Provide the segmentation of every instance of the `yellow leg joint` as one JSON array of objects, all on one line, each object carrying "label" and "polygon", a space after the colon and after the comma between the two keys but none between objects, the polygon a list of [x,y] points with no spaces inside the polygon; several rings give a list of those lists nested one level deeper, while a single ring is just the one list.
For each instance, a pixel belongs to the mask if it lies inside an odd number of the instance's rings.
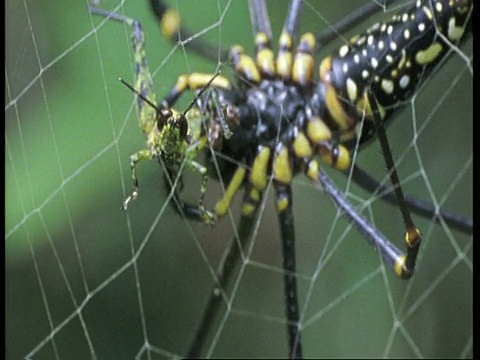
[{"label": "yellow leg joint", "polygon": [[253,59],[245,54],[244,48],[238,45],[234,45],[230,51],[230,55],[234,63],[236,72],[246,78],[246,80],[257,83],[261,80],[260,74]]},{"label": "yellow leg joint", "polygon": [[337,157],[335,167],[339,170],[343,171],[348,169],[350,166],[351,161],[349,152],[346,148],[346,147],[342,145],[338,145],[337,150]]},{"label": "yellow leg joint", "polygon": [[405,240],[407,244],[407,246],[412,247],[417,246],[419,241],[421,240],[421,232],[419,231],[420,230],[416,228],[412,230],[406,232]]},{"label": "yellow leg joint", "polygon": [[282,78],[287,81],[290,80],[293,63],[293,55],[291,51],[293,44],[293,40],[290,34],[284,31],[280,36],[279,41],[279,49],[276,61],[276,73]]},{"label": "yellow leg joint", "polygon": [[396,260],[394,266],[394,270],[396,274],[399,278],[402,278],[405,271],[405,261],[406,257],[403,255]]},{"label": "yellow leg joint", "polygon": [[306,172],[307,176],[313,181],[318,181],[320,171],[320,167],[317,161],[315,160],[313,160],[309,162],[307,171]]},{"label": "yellow leg joint", "polygon": [[242,207],[242,215],[247,216],[251,216],[254,212],[257,207],[260,200],[260,195],[261,195],[260,191],[254,188],[253,187],[250,191],[248,200],[244,202],[243,206]]},{"label": "yellow leg joint", "polygon": [[295,84],[302,86],[306,86],[310,84],[313,79],[315,60],[313,56],[313,52],[315,47],[315,36],[311,33],[307,33],[302,36],[293,64],[292,71],[292,77]]},{"label": "yellow leg joint", "polygon": [[245,216],[251,216],[257,207],[252,204],[248,203],[244,203],[242,207],[242,215]]},{"label": "yellow leg joint", "polygon": [[269,40],[268,36],[264,33],[258,33],[255,39],[255,43],[257,51],[256,62],[257,66],[261,73],[269,77],[274,76],[275,72],[275,65],[274,54],[270,47]]},{"label": "yellow leg joint", "polygon": [[277,211],[279,213],[283,212],[288,206],[289,205],[289,201],[288,197],[283,197],[280,199],[278,199],[276,203]]},{"label": "yellow leg joint", "polygon": [[351,162],[350,155],[347,149],[342,145],[338,145],[334,151],[333,144],[328,146],[323,146],[319,148],[319,154],[323,161],[329,165],[339,170],[343,171],[348,169]]}]

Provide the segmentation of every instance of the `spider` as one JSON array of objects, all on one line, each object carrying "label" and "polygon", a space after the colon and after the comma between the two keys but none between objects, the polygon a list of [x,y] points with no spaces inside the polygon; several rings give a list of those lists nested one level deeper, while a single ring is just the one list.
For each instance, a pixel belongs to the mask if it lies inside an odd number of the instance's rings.
[{"label": "spider", "polygon": [[[179,178],[181,164],[202,174],[201,197],[196,207],[180,200],[177,186],[169,185],[175,189],[175,201],[187,217],[212,224],[229,210],[232,199],[241,187],[245,189],[240,226],[248,234],[265,189],[271,180],[276,193],[276,204],[281,230],[284,258],[284,273],[290,357],[302,358],[295,272],[295,242],[291,184],[293,176],[302,170],[311,181],[326,192],[366,238],[379,250],[384,260],[399,277],[407,279],[413,275],[421,237],[410,216],[409,207],[420,208],[419,202],[409,201],[403,194],[391,155],[383,123],[392,117],[401,102],[409,98],[422,81],[448,52],[451,43],[458,43],[469,23],[473,3],[459,0],[451,8],[448,2],[419,1],[384,23],[374,25],[367,32],[356,37],[319,63],[319,80],[314,75],[316,66],[314,56],[319,38],[310,33],[303,34],[297,44],[297,34],[303,2],[291,1],[276,55],[272,48],[272,34],[264,1],[251,1],[249,5],[255,37],[256,58],[249,57],[241,46],[236,45],[227,50],[213,48],[196,39],[189,47],[208,58],[229,57],[235,70],[236,84],[224,77],[197,73],[180,76],[172,90],[157,106],[144,51],[144,35],[139,22],[115,13],[90,7],[91,12],[132,25],[137,78],[133,89],[136,93],[141,128],[147,136],[148,149],[134,154],[130,160],[134,187],[133,193],[124,202],[124,209],[138,196],[138,182],[135,169],[139,161],[162,158],[166,163],[167,177]],[[379,139],[393,186],[394,196],[400,207],[406,228],[407,252],[403,254],[352,208],[321,169],[316,157],[340,171],[356,171],[358,181],[369,183],[368,177],[351,165],[351,151],[376,135]],[[204,149],[207,142],[230,161],[210,159],[220,171],[220,178],[228,184],[223,198],[218,201],[213,212],[204,208],[203,201],[206,192],[207,168],[195,162],[192,157]],[[160,1],[151,0],[152,10],[159,20],[167,37],[186,36],[187,31],[179,26],[177,14]],[[181,114],[172,108],[180,96],[187,90],[199,92],[191,106]],[[157,150],[167,143],[162,134],[173,135],[170,149]],[[219,277],[216,291],[225,285],[227,267]],[[196,341],[188,356],[195,356],[202,341]],[[224,123],[221,135],[206,136]],[[204,128],[200,133],[193,134],[194,123]],[[203,90],[212,87],[211,93]]]}]

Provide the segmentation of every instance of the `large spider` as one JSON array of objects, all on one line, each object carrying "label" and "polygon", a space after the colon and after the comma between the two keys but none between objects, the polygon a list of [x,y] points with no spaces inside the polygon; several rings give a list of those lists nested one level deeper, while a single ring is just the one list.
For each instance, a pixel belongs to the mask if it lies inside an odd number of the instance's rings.
[{"label": "large spider", "polygon": [[[295,49],[303,2],[293,0],[290,5],[276,55],[272,49],[272,37],[265,1],[249,1],[251,20],[255,35],[255,59],[249,57],[241,46],[236,45],[227,50],[213,47],[196,39],[189,43],[191,49],[209,58],[229,58],[235,70],[235,83],[220,75],[194,73],[180,76],[172,91],[157,104],[146,60],[143,32],[139,21],[90,6],[90,12],[130,24],[133,28],[136,68],[136,81],[132,90],[136,92],[140,125],[147,138],[147,148],[131,156],[131,164],[134,190],[124,203],[124,210],[139,193],[135,166],[142,160],[163,160],[166,164],[167,186],[175,188],[175,200],[179,210],[190,218],[212,224],[229,210],[233,197],[242,186],[245,191],[239,228],[241,244],[248,237],[264,190],[270,182],[274,186],[283,247],[286,311],[290,351],[289,357],[302,358],[295,266],[295,235],[292,204],[291,181],[296,172],[302,171],[320,188],[325,191],[372,245],[379,250],[384,260],[400,278],[409,278],[413,274],[421,237],[410,216],[409,208],[421,212],[426,205],[403,196],[383,125],[415,91],[425,78],[448,53],[452,45],[460,42],[466,29],[471,30],[472,1],[420,1],[383,23],[376,24],[320,62],[318,79],[315,78],[315,53],[322,38],[309,33],[302,35]],[[353,209],[321,169],[316,156],[337,169],[354,174],[355,179],[379,192],[379,185],[351,164],[350,151],[374,137],[378,135],[394,190],[385,192],[384,196],[398,203],[405,223],[407,250],[405,255]],[[218,201],[213,211],[205,208],[202,202],[206,192],[207,168],[193,160],[194,156],[205,148],[207,143],[216,152],[209,152],[211,166],[216,166],[220,179],[227,184],[223,198]],[[209,318],[228,279],[228,274],[239,249],[234,245],[213,291],[210,305],[188,356],[198,356]],[[196,206],[180,201],[178,188],[171,183],[180,181],[182,165],[202,174],[201,198]],[[178,24],[178,14],[158,0],[151,0],[152,9],[162,25],[165,35],[171,38],[187,36],[188,32]],[[182,113],[173,110],[174,104],[186,90],[200,90],[193,103]],[[471,222],[443,212],[440,217],[461,228],[471,228]],[[365,13],[359,12],[357,18],[363,18]]]}]

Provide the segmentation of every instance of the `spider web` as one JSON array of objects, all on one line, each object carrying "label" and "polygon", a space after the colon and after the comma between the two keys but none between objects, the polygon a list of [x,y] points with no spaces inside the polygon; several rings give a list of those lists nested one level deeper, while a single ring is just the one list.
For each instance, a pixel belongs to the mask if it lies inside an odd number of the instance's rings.
[{"label": "spider web", "polygon": [[[138,127],[132,94],[116,80],[119,76],[133,80],[134,66],[129,27],[89,16],[86,2],[7,1],[7,39],[5,70],[6,268],[6,358],[127,358],[152,359],[184,356],[213,286],[213,275],[236,229],[240,195],[232,208],[232,216],[223,218],[214,230],[181,218],[171,208],[169,195],[164,190],[161,169],[153,162],[139,166],[141,193],[127,215],[120,210],[122,199],[132,191],[128,156],[144,146],[144,140]],[[297,277],[299,286],[304,354],[309,357],[473,357],[472,318],[473,236],[413,215],[425,237],[415,276],[407,282],[397,279],[383,264],[378,255],[340,215],[326,197],[300,174],[293,183],[297,244]],[[472,215],[472,41],[459,48],[436,75],[423,86],[387,130],[405,192],[461,214]],[[210,357],[285,357],[288,351],[284,313],[281,244],[271,190],[265,197],[250,248],[234,276],[234,285],[227,289],[228,301],[217,318],[205,352]],[[214,72],[218,65],[163,40],[145,2],[104,1],[101,5],[140,19],[146,33],[148,59],[159,98],[168,92],[179,74],[195,71]],[[170,1],[197,36],[224,46],[240,43],[252,54],[252,32],[245,1],[190,2]],[[346,195],[388,238],[403,247],[403,228],[399,211],[349,182],[342,174],[326,169]],[[355,4],[307,2],[301,31],[320,31],[351,11]],[[385,166],[376,141],[358,153],[357,162],[377,178],[385,181]],[[185,173],[182,198],[195,202],[201,184],[198,174]],[[274,37],[279,35],[287,9],[286,0],[269,6]],[[213,179],[208,186],[207,203],[212,207],[223,191]],[[363,24],[325,48],[320,58],[367,25]],[[183,109],[191,99],[189,94],[176,107]],[[395,12],[402,4],[384,10]]]}]

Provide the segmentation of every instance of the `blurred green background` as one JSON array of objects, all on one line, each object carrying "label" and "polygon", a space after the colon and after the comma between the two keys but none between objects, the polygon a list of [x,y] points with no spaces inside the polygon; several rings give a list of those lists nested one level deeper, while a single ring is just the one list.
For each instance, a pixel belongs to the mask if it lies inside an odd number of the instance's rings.
[{"label": "blurred green background", "polygon": [[[133,82],[134,67],[129,27],[89,16],[86,1],[6,1],[5,121],[6,223],[6,358],[59,359],[99,358],[104,359],[158,358],[184,355],[213,283],[212,275],[235,230],[227,217],[214,229],[182,220],[167,204],[160,167],[153,162],[140,165],[141,194],[127,215],[120,210],[122,199],[132,190],[127,156],[144,147],[144,138],[138,128],[132,94],[116,80],[120,76]],[[445,226],[433,225],[429,219],[414,218],[426,236],[416,276],[408,282],[397,280],[380,262],[377,255],[343,219],[338,219],[333,205],[301,175],[294,183],[298,269],[302,308],[306,308],[303,337],[304,353],[306,357],[472,357],[472,238]],[[458,55],[447,63],[395,122],[388,128],[395,156],[405,155],[399,170],[407,192],[428,200],[433,197],[445,202],[445,208],[472,216],[472,75]],[[287,347],[284,313],[281,248],[272,198],[266,202],[248,265],[242,268],[236,288],[228,290],[234,299],[224,323],[217,323],[218,338],[210,337],[212,357],[286,357]],[[168,92],[179,74],[193,71],[214,72],[217,65],[163,40],[146,1],[125,1],[122,12],[141,21],[146,34],[148,59],[159,97]],[[252,53],[252,32],[245,0],[228,2],[170,1],[193,31],[208,30],[199,35],[207,40],[225,45],[241,43]],[[318,31],[341,18],[359,4],[351,2],[308,1],[301,31]],[[402,247],[403,231],[398,209],[375,201],[367,214],[389,238]],[[379,178],[385,177],[385,166],[377,144],[373,144],[360,153],[358,162]],[[287,1],[268,1],[274,37],[279,35],[287,8]],[[185,174],[184,198],[195,202],[200,184],[197,174]],[[210,207],[222,192],[217,183],[211,180],[207,196]],[[356,205],[369,195],[351,186],[351,199]],[[328,169],[341,189],[347,185],[344,177]],[[343,42],[340,38],[321,53],[320,58]],[[112,9],[119,4],[115,1],[102,1],[102,7]],[[421,130],[412,149],[414,123]],[[471,41],[460,50],[472,57]],[[192,98],[188,95],[177,106],[183,109]],[[312,281],[316,267],[323,268]],[[327,259],[318,261],[324,251]],[[233,215],[238,215],[238,201]]]}]

